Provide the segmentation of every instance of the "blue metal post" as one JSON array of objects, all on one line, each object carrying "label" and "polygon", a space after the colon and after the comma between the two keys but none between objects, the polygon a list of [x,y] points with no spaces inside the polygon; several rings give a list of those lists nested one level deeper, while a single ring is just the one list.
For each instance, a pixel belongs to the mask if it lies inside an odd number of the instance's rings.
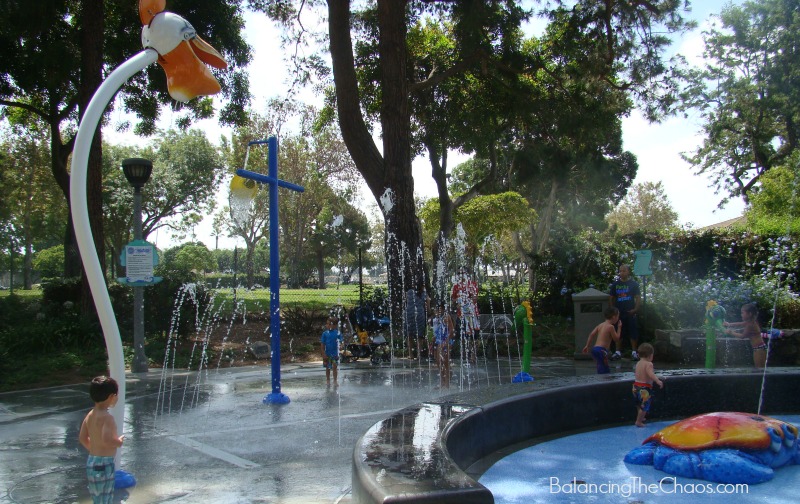
[{"label": "blue metal post", "polygon": [[268,147],[268,174],[264,175],[243,169],[235,171],[238,176],[269,185],[270,252],[270,314],[271,348],[272,392],[265,397],[262,402],[272,404],[286,404],[290,402],[290,398],[281,392],[280,367],[280,309],[279,292],[280,286],[279,263],[279,226],[278,203],[278,187],[283,187],[299,192],[304,192],[304,187],[278,179],[278,142],[276,137],[269,137],[267,141],[259,140],[249,142],[248,146],[267,143]]},{"label": "blue metal post", "polygon": [[278,143],[276,137],[268,137],[268,175],[275,181],[269,185],[270,253],[270,310],[271,346],[272,354],[271,358],[272,372],[272,393],[267,395],[264,400],[265,403],[280,404],[286,404],[290,402],[290,398],[281,392],[280,365],[280,310],[279,291],[280,287],[279,264],[279,234],[278,195]]}]

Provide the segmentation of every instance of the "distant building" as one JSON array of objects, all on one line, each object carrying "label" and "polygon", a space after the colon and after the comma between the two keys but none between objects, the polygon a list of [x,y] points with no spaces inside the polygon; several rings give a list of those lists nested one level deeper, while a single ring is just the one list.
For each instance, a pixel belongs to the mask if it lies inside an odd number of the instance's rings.
[{"label": "distant building", "polygon": [[741,215],[741,216],[723,221],[721,222],[698,228],[694,231],[701,232],[715,230],[730,229],[736,227],[744,227],[747,223],[747,219],[745,215]]}]

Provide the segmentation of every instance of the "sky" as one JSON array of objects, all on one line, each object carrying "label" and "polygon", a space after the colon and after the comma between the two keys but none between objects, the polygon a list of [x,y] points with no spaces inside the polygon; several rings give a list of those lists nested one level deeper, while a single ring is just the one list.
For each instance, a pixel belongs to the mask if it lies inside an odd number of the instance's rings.
[{"label": "sky", "polygon": [[[680,154],[693,152],[702,142],[698,117],[672,117],[659,124],[649,124],[637,110],[623,120],[623,147],[637,156],[639,167],[634,183],[662,182],[668,201],[678,214],[679,223],[687,227],[698,228],[740,216],[745,208],[741,199],[731,201],[723,210],[716,208],[722,196],[714,194],[708,178],[696,175],[690,165],[681,159]],[[285,96],[288,90],[286,65],[280,45],[279,32],[264,15],[247,13],[244,37],[253,49],[253,60],[249,69],[253,110],[264,112],[268,99]],[[693,64],[700,64],[703,47],[701,31],[708,24],[710,14],[718,14],[723,6],[731,3],[741,4],[744,0],[694,0],[690,16],[701,26],[675,41],[674,51],[683,55]],[[416,195],[423,197],[437,197],[436,187],[430,175],[430,165],[424,157],[415,159],[412,166]],[[111,126],[104,129],[104,137],[110,142],[126,144],[140,144],[144,141],[130,132],[120,134],[113,130],[113,124],[126,119],[122,113],[114,112],[111,117]],[[198,122],[193,126],[203,129],[210,140],[216,142],[220,135],[231,136],[230,131],[212,119]],[[216,246],[211,230],[212,215],[194,228],[194,236],[212,249]],[[164,230],[148,239],[162,249],[178,242]],[[363,186],[361,201],[369,202],[366,212],[368,216],[375,213],[377,208],[369,191]],[[243,246],[234,238],[219,237],[219,248],[232,248],[236,245]],[[468,158],[456,152],[449,154],[448,165],[452,167]],[[227,204],[227,186],[219,188],[218,203],[220,207]],[[169,128],[173,120],[168,110],[163,116],[160,127]],[[312,101],[317,100],[309,91],[303,96]]]}]

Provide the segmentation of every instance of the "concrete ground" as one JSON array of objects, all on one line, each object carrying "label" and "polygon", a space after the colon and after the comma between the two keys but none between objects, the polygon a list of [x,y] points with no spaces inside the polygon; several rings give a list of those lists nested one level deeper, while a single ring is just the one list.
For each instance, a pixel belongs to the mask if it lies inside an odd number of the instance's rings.
[{"label": "concrete ground", "polygon": [[[353,444],[375,423],[402,408],[453,393],[471,391],[507,382],[519,371],[519,361],[498,359],[463,368],[455,360],[450,390],[439,390],[437,370],[427,363],[398,359],[390,366],[375,367],[364,361],[340,366],[338,387],[327,388],[320,362],[283,366],[281,390],[292,401],[286,405],[266,405],[261,400],[272,390],[269,367],[230,368],[187,373],[179,371],[164,373],[158,368],[142,374],[128,374],[124,433],[127,439],[121,453],[121,468],[137,478],[136,486],[116,493],[115,502],[142,503],[349,503]],[[86,452],[78,443],[79,424],[91,405],[86,384],[0,394],[0,503],[91,503],[86,485],[84,467]],[[537,380],[594,374],[594,362],[534,358],[532,374]],[[612,362],[614,373],[631,372],[633,363],[628,360]]]}]

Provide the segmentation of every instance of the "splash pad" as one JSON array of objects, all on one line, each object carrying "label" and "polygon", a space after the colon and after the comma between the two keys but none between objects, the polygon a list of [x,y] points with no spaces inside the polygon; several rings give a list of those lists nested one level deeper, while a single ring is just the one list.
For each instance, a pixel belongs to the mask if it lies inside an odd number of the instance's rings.
[{"label": "splash pad", "polygon": [[[374,426],[357,442],[353,462],[353,496],[359,503],[384,502],[390,498],[395,502],[432,502],[439,499],[457,502],[494,503],[492,492],[477,481],[480,471],[476,467],[513,450],[515,446],[530,445],[533,440],[559,437],[571,433],[619,425],[632,426],[635,410],[631,402],[619,399],[630,395],[631,375],[607,375],[601,382],[594,376],[547,380],[502,386],[487,390],[448,396],[446,401],[425,403],[399,412]],[[697,370],[667,373],[666,393],[654,404],[652,419],[683,418],[711,411],[754,411],[758,406],[762,376],[736,370],[715,372]],[[800,413],[800,405],[793,391],[800,372],[795,368],[773,369],[766,377],[763,411],[768,415]],[[423,436],[413,431],[423,420],[428,428]],[[532,480],[544,474],[529,474],[527,479]]]}]

